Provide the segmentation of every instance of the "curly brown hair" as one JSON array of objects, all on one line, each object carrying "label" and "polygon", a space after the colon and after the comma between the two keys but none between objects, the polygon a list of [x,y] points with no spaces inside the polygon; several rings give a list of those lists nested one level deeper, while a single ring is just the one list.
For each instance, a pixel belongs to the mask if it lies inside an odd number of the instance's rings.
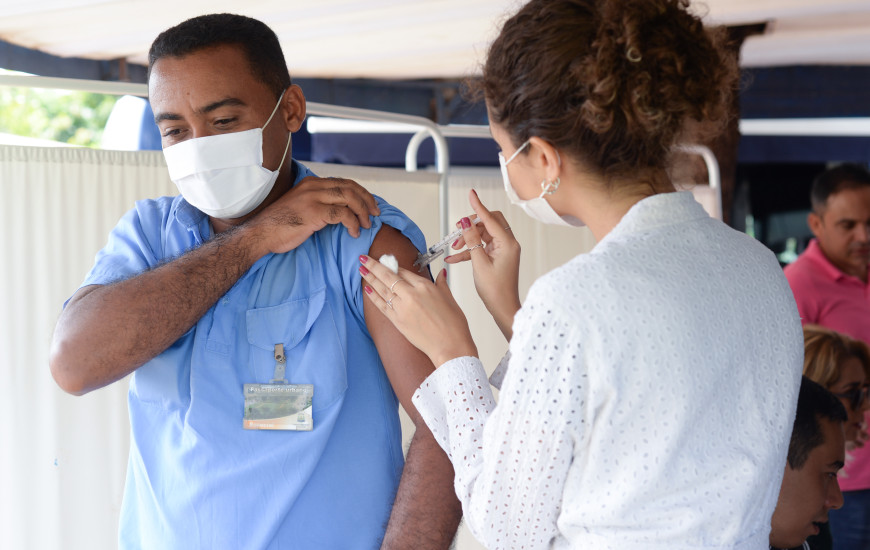
[{"label": "curly brown hair", "polygon": [[489,50],[480,85],[486,100],[491,120],[506,129],[516,146],[536,135],[573,156],[608,179],[666,168],[671,147],[689,131],[707,134],[721,130],[737,80],[737,62],[725,49],[725,29],[706,29],[698,18],[687,11],[689,0],[533,0],[507,21]]}]

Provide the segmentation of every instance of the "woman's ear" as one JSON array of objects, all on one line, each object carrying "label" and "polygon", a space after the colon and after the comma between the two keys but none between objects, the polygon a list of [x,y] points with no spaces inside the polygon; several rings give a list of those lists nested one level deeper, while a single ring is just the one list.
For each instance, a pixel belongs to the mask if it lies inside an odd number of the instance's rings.
[{"label": "woman's ear", "polygon": [[561,177],[562,171],[562,159],[557,149],[550,143],[538,137],[532,137],[530,140],[530,152],[531,160],[535,167],[542,170],[547,181],[553,181]]},{"label": "woman's ear", "polygon": [[306,101],[303,93],[300,87],[296,85],[291,85],[284,94],[281,101],[281,111],[285,123],[286,129],[292,133],[299,130],[306,117]]}]

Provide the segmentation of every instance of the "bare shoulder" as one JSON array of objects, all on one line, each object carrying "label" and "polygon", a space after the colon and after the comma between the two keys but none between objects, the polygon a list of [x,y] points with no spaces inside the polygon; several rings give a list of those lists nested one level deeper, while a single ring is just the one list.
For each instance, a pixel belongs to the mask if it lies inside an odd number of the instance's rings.
[{"label": "bare shoulder", "polygon": [[385,254],[391,254],[397,258],[400,266],[406,269],[413,269],[413,264],[417,257],[418,251],[409,238],[404,235],[398,230],[384,223],[374,238],[368,255],[376,259]]}]

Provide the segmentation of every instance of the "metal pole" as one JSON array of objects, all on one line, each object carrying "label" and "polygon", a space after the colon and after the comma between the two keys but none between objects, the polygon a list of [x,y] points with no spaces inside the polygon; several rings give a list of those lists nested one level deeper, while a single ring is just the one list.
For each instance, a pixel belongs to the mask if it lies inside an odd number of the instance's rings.
[{"label": "metal pole", "polygon": [[722,220],[722,201],[721,178],[718,162],[715,156],[711,150],[705,146],[699,145],[676,145],[674,149],[685,153],[701,155],[705,163],[708,173],[708,181],[710,188],[716,192],[717,203],[716,207],[717,211],[717,218]]}]

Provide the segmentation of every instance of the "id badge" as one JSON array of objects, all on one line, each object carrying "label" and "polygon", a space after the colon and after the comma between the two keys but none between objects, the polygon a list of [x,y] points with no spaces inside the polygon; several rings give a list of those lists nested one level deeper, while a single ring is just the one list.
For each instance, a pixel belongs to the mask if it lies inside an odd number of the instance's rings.
[{"label": "id badge", "polygon": [[309,431],[313,429],[312,405],[313,401],[313,384],[244,384],[244,407],[243,428],[254,430],[282,430]]}]

